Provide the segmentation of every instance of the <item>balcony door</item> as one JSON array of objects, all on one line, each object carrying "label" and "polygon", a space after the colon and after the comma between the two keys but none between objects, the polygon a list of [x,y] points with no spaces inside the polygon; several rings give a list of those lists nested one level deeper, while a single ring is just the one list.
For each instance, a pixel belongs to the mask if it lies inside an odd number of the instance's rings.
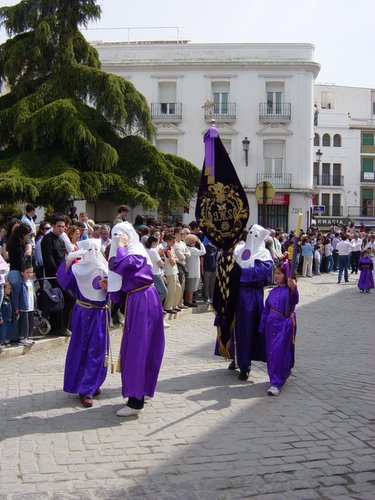
[{"label": "balcony door", "polygon": [[277,116],[282,114],[282,107],[284,88],[284,84],[280,82],[267,82],[266,86],[267,106],[267,115]]},{"label": "balcony door", "polygon": [[159,82],[159,96],[160,108],[161,114],[166,115],[176,115],[176,82]]},{"label": "balcony door", "polygon": [[229,94],[230,86],[229,82],[212,82],[212,98],[214,105],[214,115],[227,115],[229,111],[228,102],[229,104]]},{"label": "balcony door", "polygon": [[278,185],[282,180],[283,175],[284,171],[285,151],[285,142],[278,140],[273,141],[269,140],[265,140],[263,146],[264,168],[264,179]]}]

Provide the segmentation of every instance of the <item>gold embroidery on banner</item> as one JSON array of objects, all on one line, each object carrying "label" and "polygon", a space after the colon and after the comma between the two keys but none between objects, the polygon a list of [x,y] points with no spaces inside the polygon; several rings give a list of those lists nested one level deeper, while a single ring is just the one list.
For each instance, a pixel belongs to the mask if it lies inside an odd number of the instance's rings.
[{"label": "gold embroidery on banner", "polygon": [[[243,221],[246,222],[249,216],[248,210],[241,198],[239,194],[239,187],[231,184],[225,185],[220,182],[209,185],[207,189],[203,194],[200,201],[200,207],[201,211],[199,220],[198,220],[200,227],[205,229],[208,236],[220,243],[228,239],[234,240],[238,238],[238,234],[242,229]],[[208,178],[208,183],[212,179]]]}]

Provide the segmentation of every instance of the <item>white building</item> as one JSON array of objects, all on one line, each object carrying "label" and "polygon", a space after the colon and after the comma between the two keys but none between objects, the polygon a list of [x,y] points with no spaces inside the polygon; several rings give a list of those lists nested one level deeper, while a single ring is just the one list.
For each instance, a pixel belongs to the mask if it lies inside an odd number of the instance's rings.
[{"label": "white building", "polygon": [[314,186],[317,193],[314,200],[314,204],[323,208],[324,212],[321,216],[313,215],[319,224],[328,225],[336,221],[346,223],[352,220],[357,226],[362,222],[369,226],[374,226],[375,220],[375,90],[367,88],[347,87],[337,85],[315,84],[315,107],[317,114],[314,143],[314,153],[321,152],[320,161],[316,161],[314,165]]},{"label": "white building", "polygon": [[[180,155],[201,168],[204,154],[203,135],[208,126],[211,110],[221,137],[247,193],[250,207],[250,222],[264,222],[255,197],[255,186],[262,181],[269,181],[276,187],[276,195],[271,204],[266,206],[266,226],[294,229],[299,211],[304,214],[303,228],[310,223],[313,192],[313,129],[314,81],[321,67],[314,60],[314,47],[309,44],[199,44],[163,42],[145,42],[140,43],[96,43],[103,69],[122,76],[131,81],[146,98],[150,105],[154,123],[157,128],[156,144],[161,151]],[[243,141],[248,139],[250,143],[247,160],[243,148]],[[190,212],[184,217],[188,222],[194,218],[194,207],[190,206]],[[210,109],[201,108],[208,100],[213,103]]]}]

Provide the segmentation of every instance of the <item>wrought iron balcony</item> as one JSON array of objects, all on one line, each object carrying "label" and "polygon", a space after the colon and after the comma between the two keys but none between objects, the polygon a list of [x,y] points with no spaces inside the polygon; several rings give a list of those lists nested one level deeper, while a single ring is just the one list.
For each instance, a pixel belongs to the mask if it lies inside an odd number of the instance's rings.
[{"label": "wrought iron balcony", "polygon": [[[323,217],[331,216],[336,217],[342,217],[343,215],[343,207],[341,206],[336,205],[328,206],[330,205],[325,205],[325,210],[323,215],[321,215]],[[317,213],[314,217],[319,216]]]},{"label": "wrought iron balcony", "polygon": [[205,107],[205,120],[209,120],[209,119],[213,118],[217,121],[232,121],[236,119],[236,102],[225,102],[227,103],[214,104],[213,108],[207,109]]},{"label": "wrought iron balcony", "polygon": [[371,217],[375,217],[375,202],[371,202],[373,203],[368,203],[361,207],[362,206],[348,206],[348,217],[350,218]]},{"label": "wrought iron balcony", "polygon": [[256,173],[256,181],[257,183],[266,181],[270,182],[277,188],[292,188],[292,173],[279,173],[281,174],[260,172]]},{"label": "wrought iron balcony", "polygon": [[271,103],[264,102],[259,104],[259,120],[265,122],[275,121],[276,122],[286,122],[291,120],[291,102]]},{"label": "wrought iron balcony", "polygon": [[335,176],[325,175],[321,175],[319,176],[314,176],[313,178],[313,182],[314,186],[343,186],[344,184],[343,179],[344,181],[344,177],[339,175]]},{"label": "wrought iron balcony", "polygon": [[361,182],[370,183],[374,183],[375,181],[375,173],[373,172],[362,172],[361,175]]},{"label": "wrought iron balcony", "polygon": [[182,117],[182,103],[180,102],[163,103],[157,102],[159,103],[151,103],[151,111],[152,119],[156,121],[173,121],[171,122],[181,121]]}]

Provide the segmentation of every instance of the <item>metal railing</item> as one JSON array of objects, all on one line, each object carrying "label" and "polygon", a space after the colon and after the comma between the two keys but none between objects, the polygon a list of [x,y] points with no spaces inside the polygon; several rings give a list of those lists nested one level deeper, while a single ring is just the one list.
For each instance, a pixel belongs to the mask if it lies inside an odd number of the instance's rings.
[{"label": "metal railing", "polygon": [[368,217],[375,217],[375,201],[374,204],[367,206],[367,205],[362,207],[360,206],[348,206],[348,216],[349,218]]},{"label": "metal railing", "polygon": [[153,119],[175,119],[182,120],[182,103],[180,102],[163,103],[157,102],[159,103],[151,103],[151,115]]},{"label": "metal railing", "polygon": [[313,182],[314,186],[343,186],[344,184],[344,177],[340,175],[335,175],[331,176],[322,174],[324,175],[314,176],[313,178]]},{"label": "metal railing", "polygon": [[338,216],[342,217],[343,215],[343,206],[331,205],[333,206],[325,205],[325,209],[324,214],[317,214],[315,215],[330,216]]},{"label": "metal railing", "polygon": [[212,108],[208,109],[205,109],[205,119],[208,120],[212,118],[216,120],[226,120],[230,119],[232,120],[236,119],[236,102],[225,102],[227,103],[214,104]]},{"label": "metal railing", "polygon": [[279,173],[281,174],[272,173],[258,172],[256,175],[256,180],[257,184],[260,182],[267,181],[272,183],[275,187],[284,188],[292,188],[292,173]]},{"label": "metal railing", "polygon": [[375,182],[375,173],[373,172],[361,172],[361,182],[366,182],[371,183]]},{"label": "metal railing", "polygon": [[291,102],[271,103],[263,102],[259,104],[259,119],[263,120],[266,119],[272,119],[281,120],[279,119],[290,120],[291,118]]}]

